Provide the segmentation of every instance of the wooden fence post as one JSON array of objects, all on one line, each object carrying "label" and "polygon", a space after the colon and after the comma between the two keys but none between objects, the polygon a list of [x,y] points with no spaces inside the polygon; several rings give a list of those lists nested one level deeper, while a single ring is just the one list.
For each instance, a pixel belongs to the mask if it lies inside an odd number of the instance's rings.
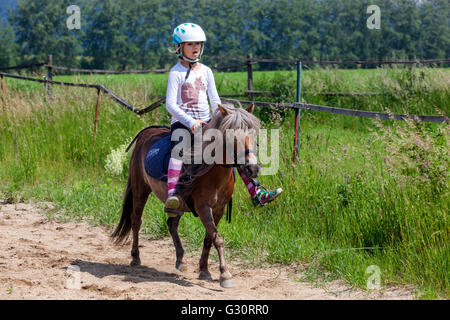
[{"label": "wooden fence post", "polygon": [[97,97],[96,110],[94,124],[94,136],[93,134],[94,139],[96,138],[97,124],[98,119],[99,103],[100,99],[100,95],[101,91],[99,86],[97,89]]},{"label": "wooden fence post", "polygon": [[[52,81],[53,80],[52,77],[52,55],[50,55],[48,56],[47,71],[47,76],[46,80]],[[50,83],[47,83],[47,87],[46,85],[47,91],[47,95],[50,96],[51,94],[52,88]]]},{"label": "wooden fence post", "polygon": [[[249,52],[247,56],[248,60],[247,62],[248,76],[248,91],[252,92],[253,90],[253,77],[252,64],[251,60],[252,58],[252,54],[250,53]],[[249,100],[253,100],[253,93],[249,93],[248,96],[249,96]]]},{"label": "wooden fence post", "polygon": [[[294,163],[298,160],[300,148],[300,135],[299,137],[300,129],[300,109],[296,107],[295,112],[295,124],[294,143],[293,150],[294,148],[293,157]],[[297,95],[296,99],[298,103],[301,103],[301,72],[302,66],[301,61],[297,61]]]}]

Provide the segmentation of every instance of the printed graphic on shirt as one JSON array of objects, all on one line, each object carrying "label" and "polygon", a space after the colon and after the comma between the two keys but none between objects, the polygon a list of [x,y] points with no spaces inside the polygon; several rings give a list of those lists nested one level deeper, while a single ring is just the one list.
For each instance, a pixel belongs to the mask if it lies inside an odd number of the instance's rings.
[{"label": "printed graphic on shirt", "polygon": [[181,97],[183,105],[182,108],[187,114],[190,109],[194,119],[200,119],[200,111],[198,107],[200,91],[207,91],[204,85],[201,77],[197,77],[194,83],[186,82],[181,86]]}]

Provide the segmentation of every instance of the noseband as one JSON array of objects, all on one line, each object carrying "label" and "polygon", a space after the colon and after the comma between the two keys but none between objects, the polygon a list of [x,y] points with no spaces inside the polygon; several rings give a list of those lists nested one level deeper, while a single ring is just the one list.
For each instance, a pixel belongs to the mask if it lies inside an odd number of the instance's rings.
[{"label": "noseband", "polygon": [[[234,157],[233,164],[222,164],[222,166],[227,167],[238,167],[244,164],[238,164],[237,161],[238,154],[235,154]],[[255,149],[246,149],[244,152],[244,156],[246,156],[250,153],[257,155],[257,150]],[[240,154],[243,152],[239,153]]]}]

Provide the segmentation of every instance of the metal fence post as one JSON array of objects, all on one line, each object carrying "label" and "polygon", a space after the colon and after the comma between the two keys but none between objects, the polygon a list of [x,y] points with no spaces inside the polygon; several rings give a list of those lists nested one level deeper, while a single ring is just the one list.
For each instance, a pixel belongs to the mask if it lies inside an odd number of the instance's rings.
[{"label": "metal fence post", "polygon": [[[293,155],[294,161],[297,161],[299,156],[300,148],[300,120],[301,112],[300,108],[296,108],[295,111],[295,127],[294,144],[293,149],[294,147],[294,151]],[[296,99],[298,103],[301,103],[301,72],[302,66],[301,61],[297,61],[297,94]]]}]

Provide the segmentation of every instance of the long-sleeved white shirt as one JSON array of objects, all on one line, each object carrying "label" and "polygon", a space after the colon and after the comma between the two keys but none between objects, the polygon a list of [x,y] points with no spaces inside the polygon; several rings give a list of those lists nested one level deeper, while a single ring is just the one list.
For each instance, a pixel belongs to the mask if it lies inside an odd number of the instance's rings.
[{"label": "long-sleeved white shirt", "polygon": [[217,107],[221,102],[216,87],[213,74],[210,68],[200,63],[200,70],[191,70],[188,79],[185,81],[186,74],[188,69],[179,62],[171,69],[169,75],[166,96],[166,107],[168,111],[172,116],[171,124],[178,121],[190,129],[197,120],[207,121],[211,118],[211,114],[207,98],[209,97],[213,114]]}]

